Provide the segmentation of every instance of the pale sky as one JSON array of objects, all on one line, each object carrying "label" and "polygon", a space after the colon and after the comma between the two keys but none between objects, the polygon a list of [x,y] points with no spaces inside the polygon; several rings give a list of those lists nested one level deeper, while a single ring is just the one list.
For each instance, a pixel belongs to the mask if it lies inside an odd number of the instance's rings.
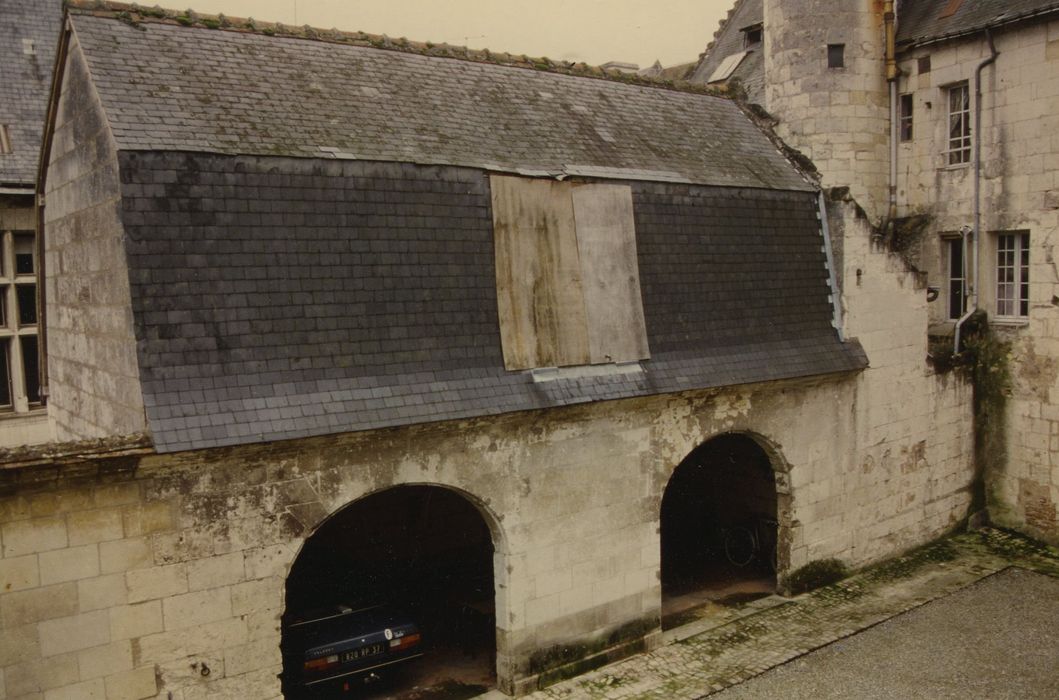
[{"label": "pale sky", "polygon": [[720,20],[736,0],[504,0],[181,0],[159,1],[162,6],[182,10],[189,4],[195,11],[292,24],[365,32],[415,40],[464,45],[475,48],[599,64],[609,61],[632,62],[646,68],[659,58],[665,67],[694,61],[711,40]]}]

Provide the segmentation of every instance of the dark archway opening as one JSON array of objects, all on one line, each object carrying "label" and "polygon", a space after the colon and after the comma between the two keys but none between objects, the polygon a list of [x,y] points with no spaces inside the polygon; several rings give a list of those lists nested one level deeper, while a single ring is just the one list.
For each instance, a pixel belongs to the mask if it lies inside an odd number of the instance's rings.
[{"label": "dark archway opening", "polygon": [[347,506],[322,524],[306,541],[289,574],[286,585],[286,607],[282,623],[283,689],[285,698],[361,698],[402,697],[415,699],[469,697],[495,685],[496,642],[492,536],[483,516],[471,502],[454,491],[434,486],[400,486],[364,498]]},{"label": "dark archway opening", "polygon": [[710,440],[692,451],[676,468],[663,496],[660,519],[663,627],[668,629],[691,621],[712,603],[735,603],[773,593],[776,586],[777,498],[773,467],[767,454],[752,438],[737,434],[725,434]]}]

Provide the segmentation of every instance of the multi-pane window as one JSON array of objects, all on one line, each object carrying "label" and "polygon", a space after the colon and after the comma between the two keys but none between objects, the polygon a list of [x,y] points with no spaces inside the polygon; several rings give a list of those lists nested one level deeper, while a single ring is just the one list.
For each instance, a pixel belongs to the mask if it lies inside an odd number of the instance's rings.
[{"label": "multi-pane window", "polygon": [[911,141],[913,137],[913,94],[902,94],[900,97],[899,106],[900,110],[899,115],[900,139],[903,142]]},{"label": "multi-pane window", "polygon": [[39,376],[40,362],[37,329],[38,318],[36,278],[37,266],[34,233],[19,231],[5,231],[0,234],[0,410],[23,412],[41,404]]},{"label": "multi-pane window", "polygon": [[964,240],[960,238],[946,239],[948,251],[948,319],[960,319],[965,314],[966,278],[964,259]]},{"label": "multi-pane window", "polygon": [[948,124],[947,161],[949,165],[955,165],[969,163],[971,159],[971,122],[969,85],[964,82],[959,84],[951,86],[947,89],[948,105]]},{"label": "multi-pane window", "polygon": [[998,234],[997,241],[996,278],[996,317],[1023,318],[1028,317],[1029,305],[1029,233]]}]

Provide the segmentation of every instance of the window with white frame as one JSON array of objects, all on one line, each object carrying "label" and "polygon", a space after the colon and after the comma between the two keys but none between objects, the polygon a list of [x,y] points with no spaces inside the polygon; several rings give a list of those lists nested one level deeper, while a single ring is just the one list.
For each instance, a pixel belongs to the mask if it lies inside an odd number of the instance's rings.
[{"label": "window with white frame", "polygon": [[913,140],[913,118],[914,100],[912,94],[901,94],[899,101],[899,136],[901,142],[907,142]]},{"label": "window with white frame", "polygon": [[944,242],[947,249],[948,277],[948,307],[947,318],[952,319],[960,319],[966,311],[966,275],[964,259],[964,238],[946,238]]},{"label": "window with white frame", "polygon": [[0,411],[24,412],[41,405],[39,376],[40,362],[37,332],[37,305],[35,236],[33,232],[19,231],[5,231],[0,234]]},{"label": "window with white frame", "polygon": [[971,149],[972,143],[969,87],[967,81],[947,87],[948,116],[947,163],[951,165],[965,164],[971,162]]},{"label": "window with white frame", "polygon": [[1014,318],[1023,319],[1028,317],[1030,272],[1029,261],[1029,232],[1003,233],[997,236],[996,259],[996,318]]}]

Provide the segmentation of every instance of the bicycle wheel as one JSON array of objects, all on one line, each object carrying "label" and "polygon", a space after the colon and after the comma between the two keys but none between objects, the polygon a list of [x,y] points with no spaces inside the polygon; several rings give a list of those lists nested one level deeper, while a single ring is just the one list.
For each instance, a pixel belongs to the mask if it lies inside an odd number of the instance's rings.
[{"label": "bicycle wheel", "polygon": [[749,564],[755,557],[757,550],[757,541],[752,531],[745,527],[737,526],[726,530],[724,537],[724,547],[726,557],[730,563],[738,567],[743,567]]}]

